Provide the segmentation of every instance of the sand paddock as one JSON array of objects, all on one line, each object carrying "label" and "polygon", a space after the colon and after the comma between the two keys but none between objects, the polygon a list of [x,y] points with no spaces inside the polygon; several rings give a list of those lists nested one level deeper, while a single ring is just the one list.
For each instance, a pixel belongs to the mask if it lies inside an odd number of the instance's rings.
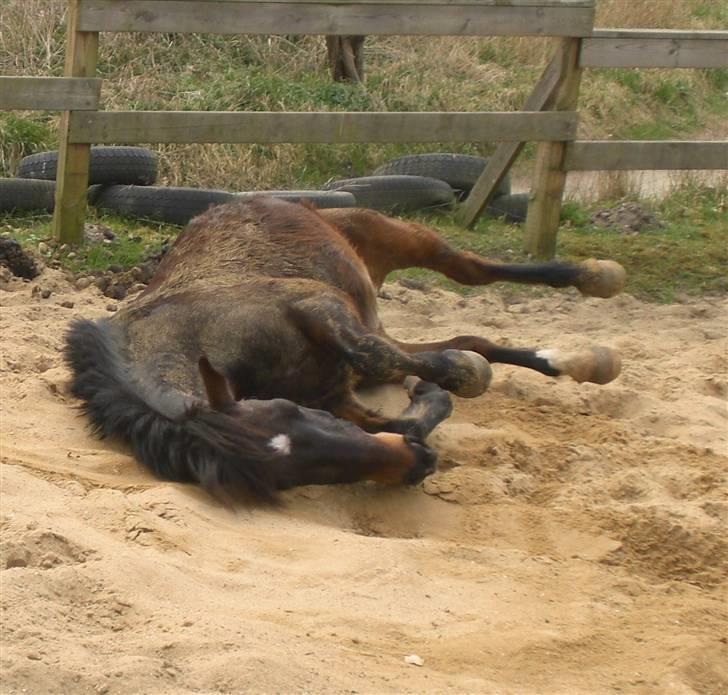
[{"label": "sand paddock", "polygon": [[[67,375],[59,351],[68,319],[105,315],[109,301],[94,288],[76,292],[57,271],[47,270],[35,282],[7,282],[0,292],[2,436],[2,631],[2,693],[725,693],[728,689],[726,573],[728,501],[725,480],[728,434],[728,301],[707,299],[667,307],[642,303],[626,295],[606,301],[583,299],[573,290],[531,299],[502,289],[464,299],[452,293],[387,285],[380,305],[385,324],[396,337],[418,340],[472,333],[523,345],[570,348],[602,343],[620,349],[625,364],[620,379],[605,387],[554,380],[521,369],[494,365],[494,385],[485,397],[457,401],[454,416],[431,437],[441,453],[441,470],[416,489],[387,489],[366,485],[337,488],[304,488],[286,495],[283,510],[226,510],[193,487],[155,482],[119,445],[93,440],[65,390]],[[404,662],[408,655],[420,656],[422,667]],[[44,300],[36,287],[53,290]]]}]

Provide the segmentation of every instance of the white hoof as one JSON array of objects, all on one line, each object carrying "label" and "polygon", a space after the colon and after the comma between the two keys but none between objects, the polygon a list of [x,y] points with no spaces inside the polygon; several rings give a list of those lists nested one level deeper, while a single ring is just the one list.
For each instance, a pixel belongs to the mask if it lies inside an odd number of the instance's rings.
[{"label": "white hoof", "polygon": [[583,295],[604,298],[608,298],[619,294],[624,288],[626,281],[626,272],[620,264],[614,261],[603,261],[591,259],[580,264],[580,269],[577,288]]},{"label": "white hoof", "polygon": [[557,350],[541,350],[536,355],[547,360],[550,366],[562,374],[567,375],[579,383],[586,382],[601,384],[606,384],[614,380],[619,374],[621,370],[621,360],[618,353],[608,347],[595,347],[580,353],[569,355],[563,355]]}]

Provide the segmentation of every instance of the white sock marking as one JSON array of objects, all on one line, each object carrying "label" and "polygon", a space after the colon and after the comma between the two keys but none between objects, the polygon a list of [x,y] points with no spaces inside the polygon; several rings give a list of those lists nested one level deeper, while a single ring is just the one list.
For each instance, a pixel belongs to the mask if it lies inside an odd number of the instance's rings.
[{"label": "white sock marking", "polygon": [[544,359],[548,362],[550,367],[557,370],[562,371],[564,367],[563,357],[560,351],[556,349],[541,349],[535,353],[538,358]]}]

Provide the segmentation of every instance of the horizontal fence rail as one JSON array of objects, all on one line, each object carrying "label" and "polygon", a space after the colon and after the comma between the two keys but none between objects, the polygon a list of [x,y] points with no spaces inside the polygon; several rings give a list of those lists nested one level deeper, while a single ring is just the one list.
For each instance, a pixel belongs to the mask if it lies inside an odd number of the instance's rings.
[{"label": "horizontal fence rail", "polygon": [[728,141],[576,141],[567,145],[564,168],[568,170],[714,170],[728,169]]},{"label": "horizontal fence rail", "polygon": [[129,111],[125,112],[85,112],[72,114],[69,126],[69,143],[109,144],[156,143],[344,143],[387,142],[391,143],[444,142],[571,140],[576,134],[577,116],[576,112],[532,112],[436,113],[304,112],[211,112]]},{"label": "horizontal fence rail", "polygon": [[728,31],[696,31],[692,32],[678,31],[650,30],[595,29],[591,37],[583,39],[580,60],[580,67],[598,68],[609,67],[616,68],[631,67],[654,68],[728,68]]},{"label": "horizontal fence rail", "polygon": [[102,80],[98,78],[0,76],[0,110],[94,110],[98,108]]},{"label": "horizontal fence rail", "polygon": [[464,36],[507,35],[587,36],[592,32],[594,11],[592,0],[526,0],[498,0],[447,2],[423,2],[412,0],[397,2],[325,2],[276,2],[237,0],[83,0],[79,10],[77,30],[92,32],[204,32],[224,34],[449,35]]}]

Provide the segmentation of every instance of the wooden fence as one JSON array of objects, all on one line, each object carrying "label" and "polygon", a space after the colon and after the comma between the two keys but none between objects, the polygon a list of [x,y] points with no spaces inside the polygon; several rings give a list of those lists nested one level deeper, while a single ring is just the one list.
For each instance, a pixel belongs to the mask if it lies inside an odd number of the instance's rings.
[{"label": "wooden fence", "polygon": [[[527,141],[540,142],[525,232],[526,248],[537,256],[548,257],[554,254],[566,171],[571,169],[658,168],[728,168],[728,142],[575,142],[579,82],[583,67],[728,67],[728,32],[678,32],[593,29],[594,0],[128,0],[69,0],[66,64],[64,78],[0,77],[0,108],[62,110],[54,224],[54,235],[66,242],[82,241],[91,144],[250,142],[341,143],[364,142],[500,142],[485,171],[458,213],[461,223],[472,226]],[[226,34],[326,34],[490,36],[494,35],[559,36],[559,48],[519,113],[457,113],[245,112],[98,111],[100,82],[96,77],[99,32],[157,32],[206,32]]]}]

